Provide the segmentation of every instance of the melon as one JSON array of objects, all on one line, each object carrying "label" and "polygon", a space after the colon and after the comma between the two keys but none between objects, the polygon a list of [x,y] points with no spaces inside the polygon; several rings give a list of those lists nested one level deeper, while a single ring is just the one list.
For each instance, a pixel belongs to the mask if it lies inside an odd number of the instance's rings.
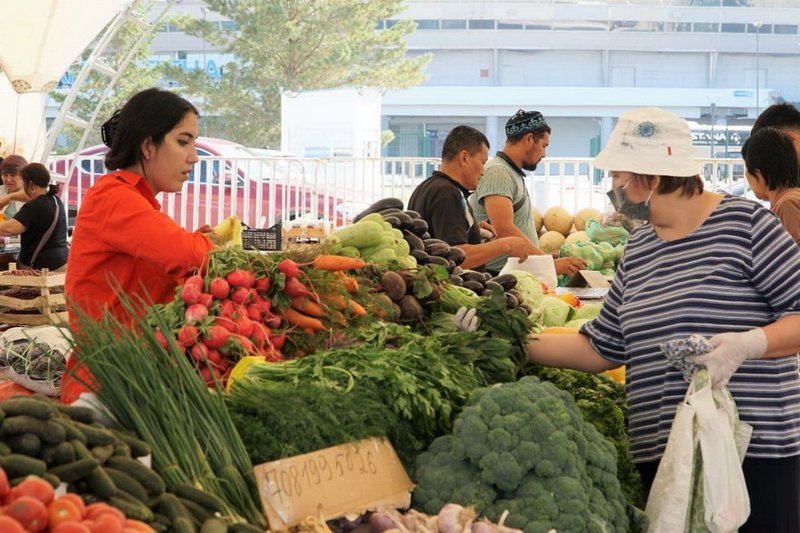
[{"label": "melon", "polygon": [[569,234],[566,238],[565,242],[572,244],[579,242],[587,242],[590,240],[588,236],[585,231],[576,231]]},{"label": "melon", "polygon": [[536,231],[537,235],[542,233],[543,221],[543,217],[540,211],[536,207],[532,207],[533,217]]},{"label": "melon", "polygon": [[583,208],[576,213],[574,219],[574,223],[577,230],[581,231],[585,230],[585,224],[588,219],[592,218],[599,222],[603,222],[603,214],[599,210],[592,208]]},{"label": "melon", "polygon": [[539,239],[540,249],[547,254],[551,254],[558,251],[565,242],[565,236],[556,231],[546,231]]},{"label": "melon", "polygon": [[548,209],[544,214],[543,218],[544,226],[549,231],[554,231],[558,232],[564,236],[568,235],[573,225],[573,218],[565,208],[556,206]]}]

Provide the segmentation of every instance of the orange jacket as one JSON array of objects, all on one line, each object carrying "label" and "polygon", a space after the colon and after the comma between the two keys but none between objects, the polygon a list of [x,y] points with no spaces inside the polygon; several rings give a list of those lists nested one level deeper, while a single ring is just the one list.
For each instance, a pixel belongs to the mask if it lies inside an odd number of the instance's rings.
[{"label": "orange jacket", "polygon": [[[87,191],[78,214],[70,248],[65,290],[67,299],[90,317],[99,318],[107,308],[124,324],[130,324],[132,320],[125,312],[113,287],[117,285],[135,302],[138,296],[153,303],[163,303],[172,300],[179,279],[204,266],[208,252],[214,245],[202,234],[188,232],[160,210],[160,205],[143,177],[129,171],[118,171],[102,177]],[[75,400],[80,393],[86,390],[65,373],[62,384],[62,401],[68,403]],[[70,310],[70,326],[74,329],[77,325],[77,316]],[[75,368],[78,359],[73,356],[68,367]],[[88,376],[88,372],[80,371],[80,376]]]}]

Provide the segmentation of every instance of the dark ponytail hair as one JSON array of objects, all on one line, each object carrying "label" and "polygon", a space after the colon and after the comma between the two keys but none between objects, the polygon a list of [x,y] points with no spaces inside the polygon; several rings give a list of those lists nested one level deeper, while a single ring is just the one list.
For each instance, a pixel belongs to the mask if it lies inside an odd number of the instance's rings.
[{"label": "dark ponytail hair", "polygon": [[50,181],[51,177],[48,168],[39,163],[30,163],[21,169],[20,173],[24,186],[30,183],[32,183],[40,187],[49,187],[48,194],[55,195],[60,192],[60,184],[51,184]]},{"label": "dark ponytail hair", "polygon": [[141,145],[149,137],[155,145],[160,145],[165,137],[183,118],[189,112],[199,115],[195,106],[183,98],[172,92],[156,88],[149,88],[132,96],[113,119],[113,127],[107,128],[111,139],[103,139],[110,144],[110,149],[105,158],[105,167],[111,170],[126,168],[136,164],[142,159]]}]

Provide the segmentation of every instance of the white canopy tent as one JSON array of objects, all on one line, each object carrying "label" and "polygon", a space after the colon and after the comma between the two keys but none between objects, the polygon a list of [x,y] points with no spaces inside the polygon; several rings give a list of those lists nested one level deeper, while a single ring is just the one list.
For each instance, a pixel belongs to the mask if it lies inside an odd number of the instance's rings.
[{"label": "white canopy tent", "polygon": [[31,160],[40,160],[45,143],[45,98],[74,61],[123,7],[132,0],[14,0],[0,19],[0,31],[4,44],[0,49],[0,69],[5,74],[0,77],[0,156],[18,152]]}]

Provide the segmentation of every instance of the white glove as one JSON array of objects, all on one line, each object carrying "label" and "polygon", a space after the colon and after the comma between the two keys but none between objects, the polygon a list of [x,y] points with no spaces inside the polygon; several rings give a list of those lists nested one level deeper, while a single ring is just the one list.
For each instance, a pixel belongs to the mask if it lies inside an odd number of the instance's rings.
[{"label": "white glove", "polygon": [[761,359],[767,350],[767,340],[763,328],[756,328],[743,332],[729,332],[715,335],[708,340],[713,349],[704,355],[686,359],[696,364],[703,365],[707,368],[713,388],[721,388],[727,385],[728,381],[744,361],[752,359]]},{"label": "white glove", "polygon": [[458,330],[471,332],[476,330],[479,324],[480,320],[477,314],[477,310],[474,308],[461,307],[456,313],[453,318],[453,322]]},{"label": "white glove", "polygon": [[85,407],[92,410],[95,420],[96,421],[107,427],[113,427],[118,425],[116,420],[105,405],[101,403],[95,394],[90,392],[82,392],[77,399],[69,405]]}]

